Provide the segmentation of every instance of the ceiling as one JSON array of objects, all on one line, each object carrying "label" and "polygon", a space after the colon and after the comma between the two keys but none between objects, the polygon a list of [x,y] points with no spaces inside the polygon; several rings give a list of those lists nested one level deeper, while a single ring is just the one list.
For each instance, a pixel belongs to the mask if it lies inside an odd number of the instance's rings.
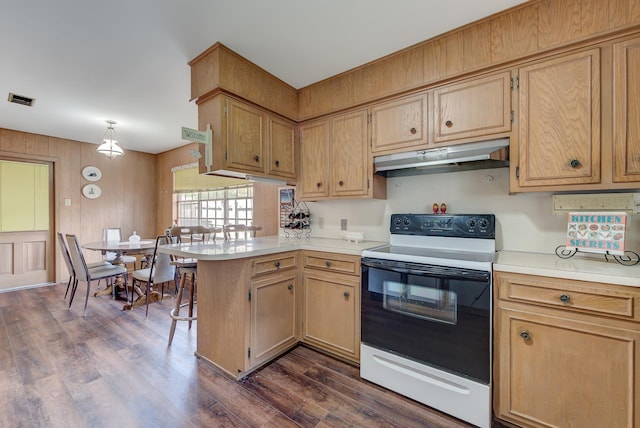
[{"label": "ceiling", "polygon": [[[104,133],[107,119],[117,121],[115,128],[123,148],[155,154],[184,145],[180,132],[182,126],[197,128],[197,107],[190,99],[190,60],[218,41],[294,87],[303,87],[518,4],[524,0],[253,0],[112,0],[104,3],[94,0],[0,0],[2,19],[0,33],[0,127],[98,144]],[[8,103],[9,92],[36,99],[33,107]]]}]

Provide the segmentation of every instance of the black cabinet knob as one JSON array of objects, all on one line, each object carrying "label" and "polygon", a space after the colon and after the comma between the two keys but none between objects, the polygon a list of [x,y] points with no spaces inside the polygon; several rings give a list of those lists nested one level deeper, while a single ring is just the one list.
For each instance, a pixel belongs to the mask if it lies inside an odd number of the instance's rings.
[{"label": "black cabinet knob", "polygon": [[453,122],[451,120],[447,120],[445,123],[446,127],[451,128],[453,126]]},{"label": "black cabinet knob", "polygon": [[520,332],[520,337],[524,339],[524,340],[528,340],[531,339],[531,334],[527,331],[525,330]]},{"label": "black cabinet knob", "polygon": [[278,167],[279,167],[280,162],[278,161],[280,160],[276,160],[275,162],[275,166]]},{"label": "black cabinet knob", "polygon": [[276,261],[274,264],[276,268],[279,268],[281,265],[280,261]]},{"label": "black cabinet knob", "polygon": [[346,290],[343,294],[345,298],[349,297],[350,295],[351,294],[347,291]]},{"label": "black cabinet knob", "polygon": [[559,297],[560,302],[567,303],[571,301],[571,297],[569,295],[563,294]]},{"label": "black cabinet knob", "polygon": [[344,181],[340,180],[338,184],[341,186],[345,185],[344,184]]},{"label": "black cabinet knob", "polygon": [[293,285],[290,284],[288,287],[288,290],[293,290]]},{"label": "black cabinet knob", "polygon": [[255,161],[258,162],[259,162],[260,157],[257,155],[255,155],[254,158]]},{"label": "black cabinet knob", "polygon": [[410,130],[410,132],[413,136],[414,135],[417,133],[417,129],[414,127],[413,126]]},{"label": "black cabinet knob", "polygon": [[330,260],[326,260],[325,263],[325,264],[327,267],[331,267],[331,262]]},{"label": "black cabinet knob", "polygon": [[570,161],[570,166],[573,168],[579,168],[581,166],[581,162],[578,160],[576,159],[574,159]]}]

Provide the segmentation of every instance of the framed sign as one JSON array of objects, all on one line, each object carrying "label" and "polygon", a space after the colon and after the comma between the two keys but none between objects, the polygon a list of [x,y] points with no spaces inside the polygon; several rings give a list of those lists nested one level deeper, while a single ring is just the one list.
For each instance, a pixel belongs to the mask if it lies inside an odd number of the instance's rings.
[{"label": "framed sign", "polygon": [[618,255],[624,255],[625,251],[625,239],[627,219],[627,213],[623,212],[570,212],[568,215],[568,220],[566,246],[567,250],[575,250],[583,252]]}]

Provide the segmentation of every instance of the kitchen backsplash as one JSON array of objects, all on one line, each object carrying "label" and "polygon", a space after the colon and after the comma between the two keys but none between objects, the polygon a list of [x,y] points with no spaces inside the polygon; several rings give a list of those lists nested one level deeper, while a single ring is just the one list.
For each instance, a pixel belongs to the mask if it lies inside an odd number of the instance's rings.
[{"label": "kitchen backsplash", "polygon": [[[551,192],[524,193],[508,195],[508,168],[499,168],[441,174],[391,178],[387,180],[388,191],[387,200],[333,200],[310,203],[312,237],[340,238],[341,219],[347,219],[347,230],[363,232],[366,240],[389,241],[389,218],[392,213],[431,213],[434,202],[446,204],[448,213],[492,213],[496,215],[496,245],[499,250],[524,251],[542,253],[554,253],[556,247],[566,242],[567,214],[552,214]],[[628,219],[626,248],[640,253],[640,216],[632,215]]]}]

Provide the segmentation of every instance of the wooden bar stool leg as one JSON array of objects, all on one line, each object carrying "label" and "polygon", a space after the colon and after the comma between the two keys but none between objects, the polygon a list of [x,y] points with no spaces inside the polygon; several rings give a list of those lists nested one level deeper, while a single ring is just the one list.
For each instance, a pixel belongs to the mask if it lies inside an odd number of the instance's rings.
[{"label": "wooden bar stool leg", "polygon": [[187,272],[183,272],[180,276],[180,282],[175,302],[174,308],[171,312],[172,321],[170,329],[170,333],[169,337],[168,346],[172,345],[172,340],[174,335],[177,323],[185,284],[186,278],[188,274]]}]

